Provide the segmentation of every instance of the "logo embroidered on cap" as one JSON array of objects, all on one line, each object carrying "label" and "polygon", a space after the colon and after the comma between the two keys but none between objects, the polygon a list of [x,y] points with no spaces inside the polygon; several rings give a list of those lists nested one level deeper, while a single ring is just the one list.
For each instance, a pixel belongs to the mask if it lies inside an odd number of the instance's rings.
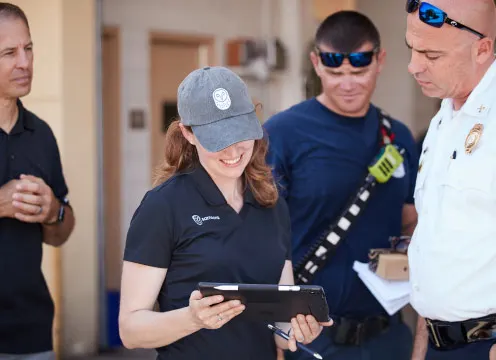
[{"label": "logo embroidered on cap", "polygon": [[203,218],[197,215],[193,215],[192,218],[195,223],[200,226],[203,225],[204,222],[210,220],[220,220],[220,217],[218,216],[209,216],[203,217]]},{"label": "logo embroidered on cap", "polygon": [[231,104],[231,100],[227,90],[226,90],[222,88],[219,88],[213,91],[213,97],[216,107],[220,109],[221,110],[226,110],[230,108]]}]

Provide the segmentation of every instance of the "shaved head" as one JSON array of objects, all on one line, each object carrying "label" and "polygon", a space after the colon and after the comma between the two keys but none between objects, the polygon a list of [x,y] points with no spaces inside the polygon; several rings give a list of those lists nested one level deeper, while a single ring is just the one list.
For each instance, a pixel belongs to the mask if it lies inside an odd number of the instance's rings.
[{"label": "shaved head", "polygon": [[447,12],[449,17],[474,29],[493,40],[496,38],[496,8],[494,0],[429,0],[430,3],[442,9]]},{"label": "shaved head", "polygon": [[429,0],[429,3],[446,12],[449,18],[484,35],[482,39],[477,35],[468,30],[455,27],[445,23],[439,29],[420,21],[418,10],[408,15],[407,20],[406,45],[412,49],[412,58],[408,69],[419,83],[425,95],[440,98],[453,98],[456,109],[461,107],[474,88],[475,88],[494,61],[494,44],[496,36],[496,8],[494,0]]}]

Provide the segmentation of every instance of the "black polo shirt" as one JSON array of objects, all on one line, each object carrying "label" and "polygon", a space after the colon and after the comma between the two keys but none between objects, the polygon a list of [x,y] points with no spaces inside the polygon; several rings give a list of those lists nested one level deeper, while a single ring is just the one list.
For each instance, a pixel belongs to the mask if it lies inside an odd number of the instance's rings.
[{"label": "black polo shirt", "polygon": [[[21,354],[48,351],[52,349],[52,326],[54,311],[53,304],[41,270],[42,252],[42,228],[40,224],[25,223],[12,218],[0,218],[0,353]],[[56,197],[61,200],[66,197],[68,190],[63,176],[59,152],[55,138],[49,126],[35,115],[24,108],[18,100],[19,114],[17,122],[9,134],[0,129],[0,187],[13,179],[19,179],[21,174],[33,175],[42,178],[52,189]]]},{"label": "black polo shirt", "polygon": [[[244,204],[239,214],[230,207],[220,191],[202,166],[191,172],[175,176],[147,193],[133,216],[127,238],[124,260],[168,270],[158,298],[161,312],[187,307],[191,293],[201,281],[219,282],[277,284],[280,279],[285,261],[291,257],[289,211],[281,198],[273,208],[265,208],[259,205],[250,191],[245,191]],[[201,330],[158,350],[160,359],[276,359],[274,336],[264,324],[252,322],[237,317],[218,330]]]}]

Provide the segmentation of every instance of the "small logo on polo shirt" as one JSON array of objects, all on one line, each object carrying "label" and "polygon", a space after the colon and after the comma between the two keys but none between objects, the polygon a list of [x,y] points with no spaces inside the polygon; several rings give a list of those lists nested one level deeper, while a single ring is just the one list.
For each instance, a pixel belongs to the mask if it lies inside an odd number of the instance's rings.
[{"label": "small logo on polo shirt", "polygon": [[220,217],[218,216],[209,216],[203,217],[203,218],[197,215],[193,215],[192,218],[193,220],[196,224],[202,226],[205,221],[212,220],[220,220]]}]

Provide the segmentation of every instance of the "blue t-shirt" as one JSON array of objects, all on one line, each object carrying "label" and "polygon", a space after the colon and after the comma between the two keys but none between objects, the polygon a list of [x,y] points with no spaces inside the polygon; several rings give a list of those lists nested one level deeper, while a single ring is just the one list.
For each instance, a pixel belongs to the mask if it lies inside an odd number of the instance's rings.
[{"label": "blue t-shirt", "polygon": [[[333,112],[313,98],[275,115],[266,122],[264,126],[269,138],[268,162],[274,169],[274,174],[282,195],[287,201],[291,217],[293,252],[293,262],[297,263],[317,239],[342,212],[352,194],[356,193],[365,176],[367,167],[378,152],[379,113],[376,107],[371,105],[365,117],[353,118],[342,116]],[[361,215],[338,248],[336,253],[316,275],[313,281],[325,289],[331,313],[335,316],[360,318],[365,316],[384,314],[384,310],[358,277],[352,267],[355,260],[367,262],[370,248],[386,248],[390,246],[389,237],[401,235],[402,219],[402,208],[405,203],[413,204],[413,194],[417,170],[418,158],[415,141],[407,127],[398,121],[392,119],[392,130],[396,137],[394,143],[405,149],[403,168],[397,171],[397,175],[385,184],[380,184]]]}]

